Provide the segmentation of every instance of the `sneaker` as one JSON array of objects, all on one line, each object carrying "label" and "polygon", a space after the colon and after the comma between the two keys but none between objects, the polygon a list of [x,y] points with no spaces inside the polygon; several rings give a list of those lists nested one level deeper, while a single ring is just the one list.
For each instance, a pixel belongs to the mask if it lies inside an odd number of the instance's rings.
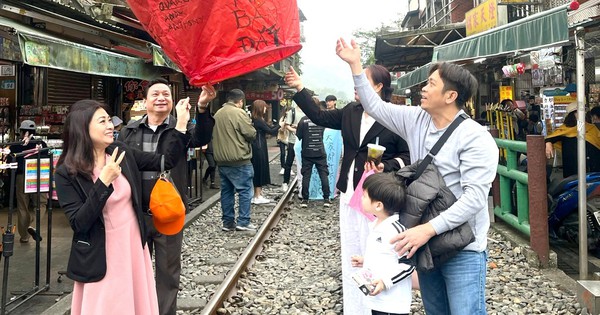
[{"label": "sneaker", "polygon": [[292,169],[290,172],[290,176],[294,176],[295,174],[295,173]]},{"label": "sneaker", "polygon": [[252,198],[251,200],[251,204],[255,204],[255,198]]},{"label": "sneaker", "polygon": [[279,173],[279,175],[284,175],[285,171],[285,170],[286,169],[282,168]]},{"label": "sneaker", "polygon": [[222,228],[222,231],[231,232],[229,231],[233,231],[237,228],[234,226],[225,226],[225,224]]},{"label": "sneaker", "polygon": [[330,206],[331,208],[331,204],[329,200],[325,200],[323,203],[323,207],[329,208]]},{"label": "sneaker", "polygon": [[210,186],[208,187],[211,189],[219,189],[219,186],[218,188],[214,182],[211,182]]},{"label": "sneaker", "polygon": [[257,229],[257,227],[251,223],[246,226],[242,226],[238,225],[234,228],[238,231],[256,231]]},{"label": "sneaker", "polygon": [[37,233],[36,229],[30,226],[27,228],[27,232],[31,235],[33,239],[40,242],[42,241],[42,237]]},{"label": "sneaker", "polygon": [[256,198],[253,198],[253,203],[256,204],[267,204],[271,202],[271,200],[263,197],[264,196],[260,196]]},{"label": "sneaker", "polygon": [[283,192],[287,192],[289,188],[287,183],[283,183],[281,187],[281,189]]},{"label": "sneaker", "polygon": [[300,204],[300,207],[303,208],[308,208],[308,201],[303,199],[302,200]]}]

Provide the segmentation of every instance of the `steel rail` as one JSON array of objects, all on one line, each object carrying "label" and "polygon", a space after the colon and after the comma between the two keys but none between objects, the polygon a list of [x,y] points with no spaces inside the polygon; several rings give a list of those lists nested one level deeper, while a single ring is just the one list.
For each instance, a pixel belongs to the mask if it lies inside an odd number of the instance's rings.
[{"label": "steel rail", "polygon": [[202,310],[201,314],[206,315],[210,315],[217,314],[218,309],[223,307],[225,300],[231,296],[234,291],[242,273],[248,268],[262,249],[264,243],[272,233],[273,228],[275,228],[280,220],[283,210],[293,194],[293,190],[297,182],[296,177],[290,184],[289,189],[287,190],[258,230],[256,234],[229,273]]}]

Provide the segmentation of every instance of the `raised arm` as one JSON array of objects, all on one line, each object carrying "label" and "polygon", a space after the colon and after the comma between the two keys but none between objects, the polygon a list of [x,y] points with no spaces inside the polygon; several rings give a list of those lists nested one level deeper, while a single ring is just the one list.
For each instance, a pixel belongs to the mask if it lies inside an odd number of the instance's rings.
[{"label": "raised arm", "polygon": [[191,139],[189,147],[201,147],[209,143],[212,138],[212,133],[214,126],[214,120],[210,113],[208,104],[216,97],[216,91],[212,85],[202,86],[202,91],[198,99],[196,115],[196,124],[194,128],[191,132]]},{"label": "raised arm", "polygon": [[321,126],[333,129],[341,130],[343,112],[339,109],[329,110],[323,110],[313,101],[312,96],[304,86],[299,75],[296,72],[293,67],[290,66],[289,71],[285,74],[285,80],[286,84],[294,88],[299,92],[294,95],[293,99],[298,105],[309,119],[314,123]]},{"label": "raised arm", "polygon": [[361,104],[366,112],[374,118],[381,124],[388,129],[406,139],[409,132],[416,120],[421,110],[419,107],[400,106],[383,101],[379,95],[374,90],[366,76],[362,68],[360,57],[360,48],[353,39],[350,46],[344,40],[340,38],[337,42],[336,48],[336,52],[338,56],[349,64],[354,77],[355,87],[360,99]]}]

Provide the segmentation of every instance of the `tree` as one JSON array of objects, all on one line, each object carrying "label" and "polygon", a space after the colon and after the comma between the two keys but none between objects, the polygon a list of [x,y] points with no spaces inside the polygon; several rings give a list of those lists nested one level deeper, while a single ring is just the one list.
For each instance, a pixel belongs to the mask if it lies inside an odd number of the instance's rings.
[{"label": "tree", "polygon": [[405,15],[405,13],[399,13],[397,19],[387,25],[382,24],[378,27],[374,29],[366,29],[368,30],[360,29],[353,31],[353,36],[356,41],[361,47],[361,60],[364,65],[375,64],[374,48],[375,50],[376,37],[379,35],[401,30],[402,26],[401,25]]}]

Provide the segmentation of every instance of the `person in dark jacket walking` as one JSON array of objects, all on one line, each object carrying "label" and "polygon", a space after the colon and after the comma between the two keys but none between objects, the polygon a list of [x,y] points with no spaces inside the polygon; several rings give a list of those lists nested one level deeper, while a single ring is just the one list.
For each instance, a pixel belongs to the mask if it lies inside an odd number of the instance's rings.
[{"label": "person in dark jacket walking", "polygon": [[[340,109],[324,110],[314,104],[309,91],[305,88],[298,74],[291,66],[285,77],[285,83],[299,92],[294,95],[294,100],[302,110],[315,124],[332,129],[341,130],[344,152],[338,181],[336,186],[340,193],[340,227],[344,312],[350,314],[364,314],[371,313],[363,306],[361,293],[356,290],[352,276],[358,270],[350,265],[350,256],[364,252],[368,231],[368,219],[364,216],[359,214],[349,206],[350,200],[364,172],[367,160],[367,144],[379,141],[379,145],[386,147],[381,164],[368,166],[380,168],[385,172],[396,171],[406,165],[410,164],[408,146],[404,139],[387,129],[376,121],[365,112],[358,98],[357,102],[353,102]],[[370,79],[371,84],[376,90],[381,99],[390,101],[392,92],[390,74],[385,68],[379,65],[373,65],[368,67],[372,72]]]},{"label": "person in dark jacket walking", "polygon": [[[302,187],[301,192],[302,198],[301,207],[308,208],[309,192],[310,184],[313,166],[316,166],[321,182],[323,197],[323,206],[330,207],[330,202],[329,198],[330,194],[329,181],[328,176],[329,174],[325,149],[323,142],[323,137],[324,127],[316,125],[306,115],[299,121],[296,134],[299,140],[302,140],[301,163]],[[318,103],[316,105],[321,106]]]},{"label": "person in dark jacket walking", "polygon": [[[151,252],[155,258],[157,291],[159,298],[160,313],[174,315],[177,310],[177,298],[181,268],[181,251],[183,235],[183,231],[174,235],[163,235],[155,229],[149,209],[150,195],[158,177],[159,173],[155,171],[147,171],[142,173],[143,195],[143,204],[148,232],[148,240]],[[173,106],[172,93],[167,81],[163,79],[158,79],[149,82],[145,89],[145,102],[147,113],[139,120],[131,122],[122,129],[118,139],[136,149],[146,152],[154,152],[164,154],[172,150],[163,139],[167,139],[168,133],[176,133],[175,125],[176,119],[171,113]],[[204,86],[197,103],[196,120],[195,126],[188,124],[186,133],[191,137],[188,148],[200,147],[207,144],[211,139],[214,122],[208,110],[208,105],[216,96],[213,86]],[[187,152],[180,155],[175,166],[170,172],[171,177],[186,207],[186,213],[189,212],[187,200]],[[179,102],[186,102],[190,99],[184,99]]]},{"label": "person in dark jacket walking", "polygon": [[251,161],[253,166],[254,172],[253,182],[254,186],[254,196],[251,201],[252,204],[266,204],[272,201],[262,196],[262,187],[271,184],[269,162],[268,152],[267,147],[266,134],[276,135],[281,125],[268,126],[265,120],[265,116],[267,109],[267,105],[265,101],[261,100],[255,100],[252,105],[252,112],[251,116],[253,125],[256,130],[256,137],[252,143],[252,157]]},{"label": "person in dark jacket walking", "polygon": [[66,276],[75,280],[70,314],[79,314],[91,312],[99,314],[158,314],[159,309],[151,258],[146,242],[142,188],[142,178],[139,171],[160,170],[162,160],[166,169],[174,167],[180,156],[184,155],[190,138],[186,133],[186,125],[189,119],[189,104],[184,101],[177,105],[178,118],[174,132],[166,134],[163,140],[170,150],[164,155],[139,151],[113,140],[114,127],[104,105],[91,99],[75,102],[67,116],[63,136],[63,151],[57,163],[56,178],[56,190],[59,202],[74,232]]}]

